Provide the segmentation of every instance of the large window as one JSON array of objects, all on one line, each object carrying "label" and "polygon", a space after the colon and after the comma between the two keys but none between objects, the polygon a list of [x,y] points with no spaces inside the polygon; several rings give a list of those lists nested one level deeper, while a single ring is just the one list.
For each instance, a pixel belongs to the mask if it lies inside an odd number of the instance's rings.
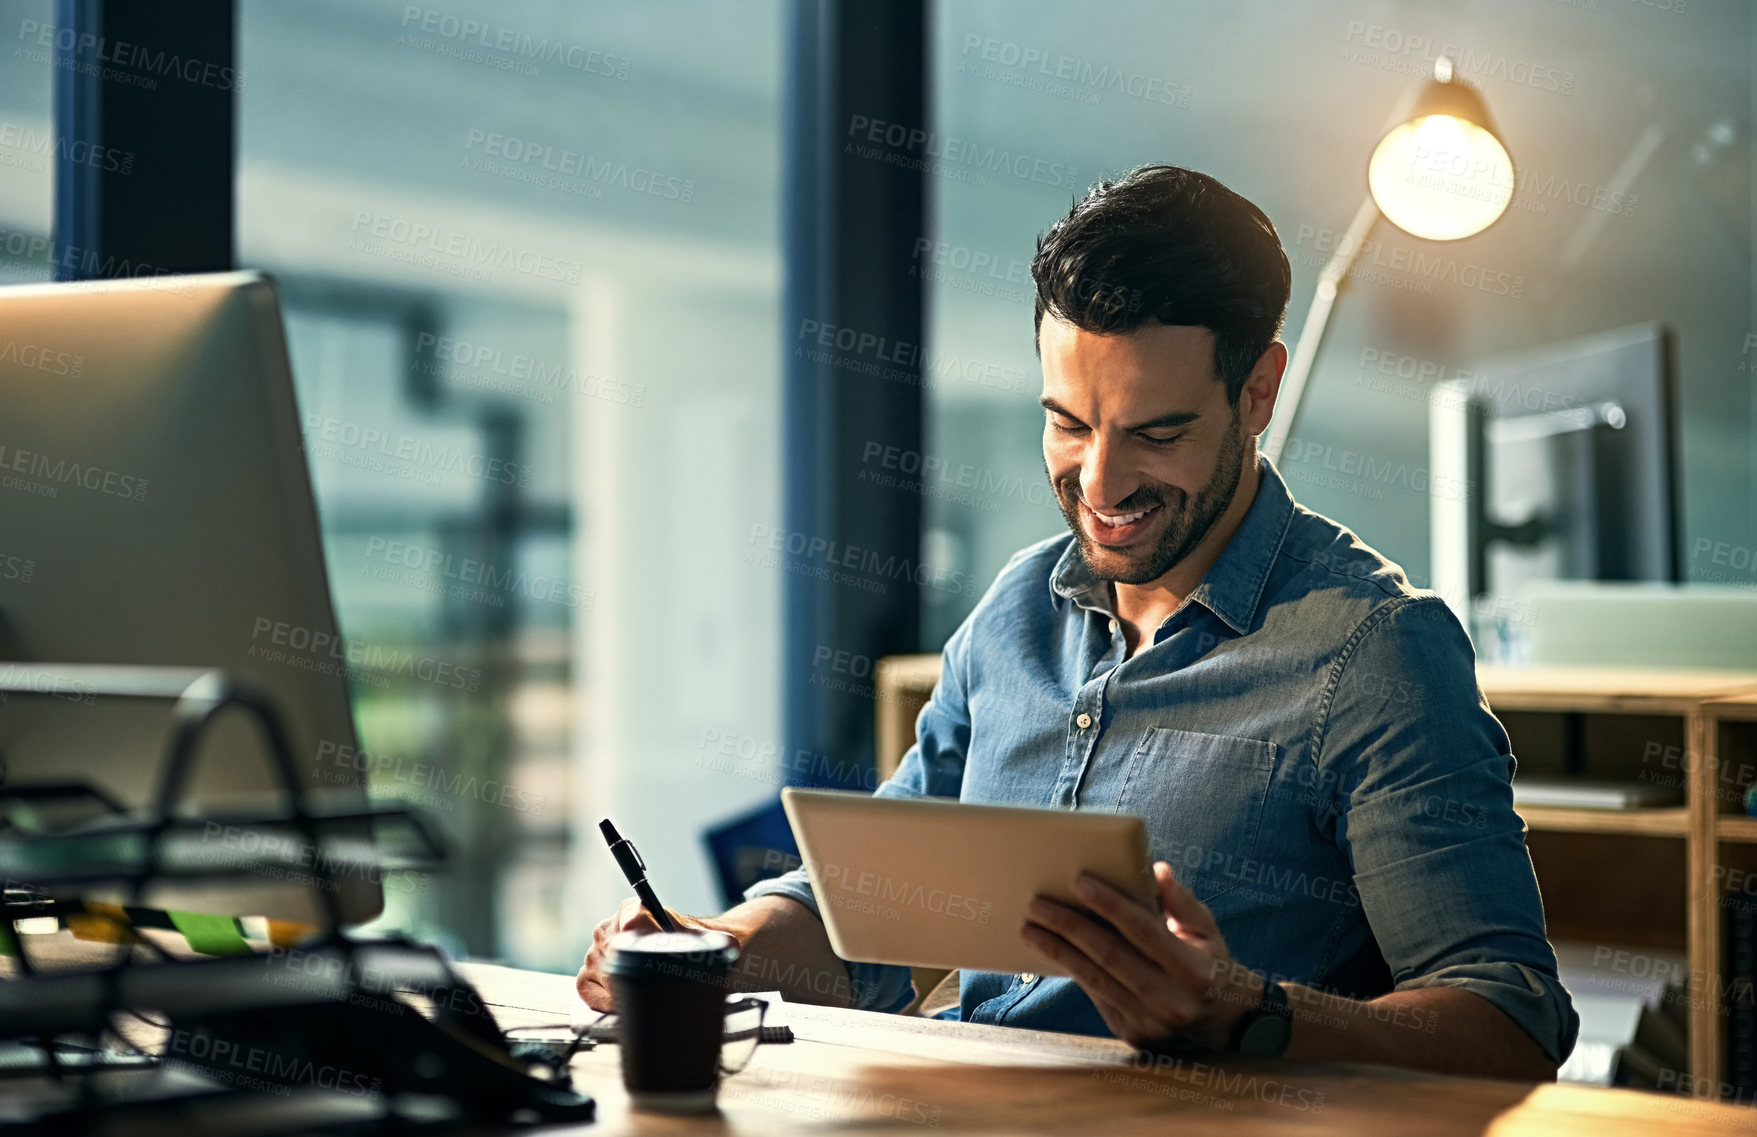
[{"label": "large window", "polygon": [[279,278],[339,617],[346,638],[408,654],[425,666],[356,678],[356,715],[373,792],[423,805],[451,836],[457,854],[446,876],[388,892],[387,922],[468,951],[556,969],[577,967],[591,928],[626,891],[595,829],[606,814],[639,840],[669,903],[695,911],[717,905],[700,832],[773,794],[771,771],[754,763],[713,771],[704,740],[777,738],[779,579],[743,558],[749,527],[778,517],[780,5],[772,3],[510,5],[468,0],[425,6],[387,0],[242,0],[240,31],[239,259]]},{"label": "large window", "polygon": [[7,5],[0,26],[0,37],[7,41],[5,66],[0,66],[0,284],[47,281],[51,276],[49,248],[57,145],[53,133],[51,102],[54,73],[51,50],[38,46],[41,30],[54,24],[53,0],[21,0]]}]

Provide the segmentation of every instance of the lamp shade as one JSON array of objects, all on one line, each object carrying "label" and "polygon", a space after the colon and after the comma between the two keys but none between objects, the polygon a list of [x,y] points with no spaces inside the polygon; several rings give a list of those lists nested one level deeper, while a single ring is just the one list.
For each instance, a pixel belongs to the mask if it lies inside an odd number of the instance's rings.
[{"label": "lamp shade", "polygon": [[1504,214],[1513,196],[1515,175],[1511,157],[1501,141],[1479,92],[1465,83],[1448,78],[1431,80],[1421,93],[1409,118],[1385,135],[1373,152],[1368,169],[1369,191],[1382,214],[1400,228],[1417,237],[1440,241],[1456,240],[1479,233]]}]

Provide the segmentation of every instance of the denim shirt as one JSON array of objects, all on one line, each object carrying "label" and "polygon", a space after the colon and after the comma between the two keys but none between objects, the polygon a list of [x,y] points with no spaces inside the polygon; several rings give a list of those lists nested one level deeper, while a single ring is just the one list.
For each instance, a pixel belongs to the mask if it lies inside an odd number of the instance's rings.
[{"label": "denim shirt", "polygon": [[[1451,610],[1345,528],[1296,504],[1272,464],[1260,459],[1260,489],[1234,537],[1187,600],[1128,659],[1107,583],[1089,573],[1070,532],[1017,552],[945,647],[939,684],[917,719],[917,741],[878,794],[1135,814],[1146,820],[1154,860],[1165,860],[1213,913],[1233,958],[1270,976],[1365,1000],[1395,990],[1445,986],[1472,991],[1499,1007],[1560,1063],[1573,1047],[1579,1020],[1559,981],[1521,820],[1512,808],[1510,743],[1475,683],[1473,647]],[[1110,1033],[1095,1006],[1070,978],[963,972],[959,1014],[966,1021],[1098,1035]],[[910,998],[909,970],[900,966],[850,963],[856,1006],[895,1012]],[[803,870],[753,886],[745,895],[783,894],[818,910]],[[1397,1021],[1432,1033],[1438,1022],[1405,1009]]]}]

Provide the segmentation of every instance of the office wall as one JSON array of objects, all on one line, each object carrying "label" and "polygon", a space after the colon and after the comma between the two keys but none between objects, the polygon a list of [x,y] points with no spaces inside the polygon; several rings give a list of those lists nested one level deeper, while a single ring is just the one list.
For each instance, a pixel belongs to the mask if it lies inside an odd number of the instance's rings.
[{"label": "office wall", "polygon": [[[1653,319],[1678,330],[1686,574],[1703,579],[1726,571],[1700,541],[1754,546],[1751,357],[1751,6],[1730,0],[1367,0],[1342,4],[1194,0],[1105,4],[1101,20],[1090,8],[1039,1],[948,0],[935,8],[935,126],[952,160],[935,177],[936,223],[921,264],[932,276],[930,347],[947,375],[987,377],[937,385],[930,415],[929,548],[986,582],[1014,548],[1063,528],[1042,483],[1028,266],[1035,240],[1091,182],[1141,164],[1166,161],[1207,171],[1258,203],[1278,225],[1295,271],[1286,339],[1297,338],[1319,271],[1365,194],[1365,163],[1398,97],[1427,78],[1433,56],[1451,47],[1463,76],[1479,86],[1510,148],[1522,182],[1510,211],[1484,234],[1450,245],[1422,242],[1382,225],[1339,302],[1283,472],[1300,501],[1352,527],[1425,584],[1428,574],[1425,382],[1381,374],[1379,363],[1457,374],[1493,354]],[[926,639],[940,643],[975,598],[945,596],[924,615]],[[992,152],[1008,156],[1010,169],[972,165]]]}]

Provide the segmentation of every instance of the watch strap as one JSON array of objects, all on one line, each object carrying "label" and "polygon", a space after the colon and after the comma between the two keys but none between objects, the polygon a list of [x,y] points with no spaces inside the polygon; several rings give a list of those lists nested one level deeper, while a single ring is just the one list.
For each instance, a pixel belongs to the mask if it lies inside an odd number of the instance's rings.
[{"label": "watch strap", "polygon": [[[1282,1044],[1272,1053],[1263,1056],[1278,1056],[1285,1051],[1291,1032],[1292,1009],[1285,989],[1278,983],[1264,977],[1263,996],[1257,1006],[1247,1011],[1234,1023],[1227,1045],[1228,1051],[1243,1052],[1243,1042],[1253,1026],[1267,1019],[1280,1019],[1283,1023],[1278,1032]],[[1263,1053],[1253,1046],[1252,1053]]]}]

